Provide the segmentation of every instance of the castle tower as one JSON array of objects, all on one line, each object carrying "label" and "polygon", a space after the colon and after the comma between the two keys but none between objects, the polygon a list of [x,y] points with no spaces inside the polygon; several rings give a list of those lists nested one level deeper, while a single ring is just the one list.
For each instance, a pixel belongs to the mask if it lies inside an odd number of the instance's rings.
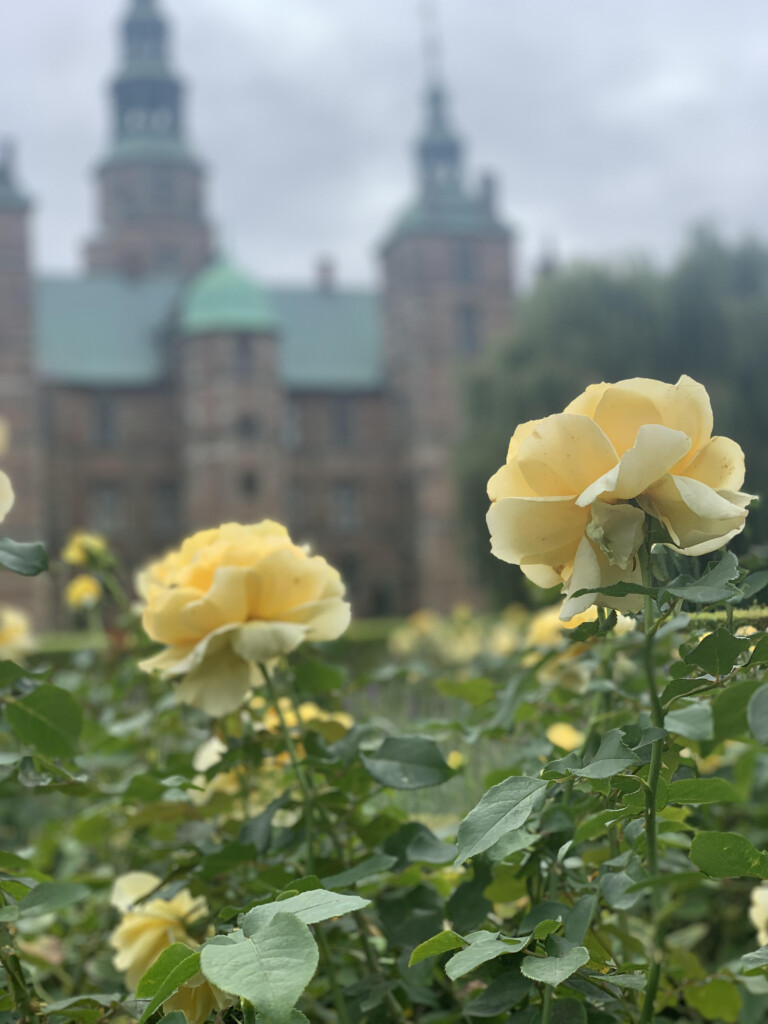
[{"label": "castle tower", "polygon": [[460,374],[509,324],[512,293],[510,233],[498,217],[493,179],[486,175],[475,190],[467,186],[463,144],[453,127],[447,91],[435,73],[426,89],[424,125],[416,146],[417,195],[382,245],[385,337],[388,377],[399,407],[403,469],[404,512],[414,548],[405,555],[411,570],[411,606],[447,609],[459,601],[477,599],[477,595],[460,521],[454,450],[462,410]]},{"label": "castle tower", "polygon": [[179,368],[178,390],[180,403],[183,471],[182,497],[185,533],[219,524],[223,508],[230,519],[247,524],[268,517],[283,519],[284,463],[281,448],[284,413],[284,394],[279,377],[278,324],[267,295],[256,282],[226,262],[217,262],[200,273],[188,286],[181,304],[175,363]]},{"label": "castle tower", "polygon": [[[35,372],[33,306],[29,227],[30,204],[17,183],[11,147],[6,143],[0,151],[0,417],[9,427],[8,450],[0,452],[0,466],[10,477],[16,496],[15,505],[0,527],[0,534],[19,540],[40,540],[45,536],[39,396]],[[0,572],[0,601],[10,601],[33,611],[35,621],[42,621],[46,589],[44,583],[22,579],[9,573]]]},{"label": "castle tower", "polygon": [[204,171],[187,146],[184,127],[184,86],[169,67],[169,29],[154,0],[133,0],[121,30],[122,68],[111,86],[112,136],[110,150],[98,169],[98,208],[99,226],[96,239],[86,247],[86,261],[89,272],[109,272],[132,276],[160,273],[186,275],[197,271],[209,261],[212,249],[210,228],[204,211]]}]

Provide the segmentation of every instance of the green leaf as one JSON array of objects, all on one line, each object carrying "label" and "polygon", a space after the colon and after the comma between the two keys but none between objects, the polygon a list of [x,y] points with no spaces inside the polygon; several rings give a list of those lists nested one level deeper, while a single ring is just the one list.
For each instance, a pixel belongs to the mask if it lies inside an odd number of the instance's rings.
[{"label": "green leaf", "polygon": [[743,836],[728,832],[700,832],[694,837],[689,854],[691,861],[701,870],[712,877],[721,878],[755,877],[768,880],[768,853],[758,850]]},{"label": "green leaf", "polygon": [[318,948],[308,927],[293,914],[280,912],[252,936],[238,939],[220,936],[206,942],[201,951],[201,967],[206,979],[224,991],[248,1001],[273,1024],[289,1024],[294,1006],[314,975],[318,962]]},{"label": "green leaf", "polygon": [[374,875],[388,870],[397,862],[397,858],[388,854],[376,854],[359,862],[347,870],[332,876],[327,876],[322,879],[323,885],[328,888],[345,888]]},{"label": "green leaf", "polygon": [[188,950],[189,955],[184,959],[178,962],[158,985],[154,994],[145,1008],[137,1024],[144,1024],[155,1012],[163,1002],[176,992],[178,988],[200,971],[201,954],[192,950]]},{"label": "green leaf", "polygon": [[747,664],[751,667],[768,664],[768,635],[763,635],[756,642],[754,650],[751,655]]},{"label": "green leaf", "polygon": [[680,575],[664,586],[664,591],[692,603],[703,604],[720,603],[734,598],[743,599],[742,590],[732,583],[739,577],[739,563],[733,552],[727,551],[718,562],[709,564],[706,571],[697,579],[685,574]]},{"label": "green leaf", "polygon": [[82,726],[82,712],[79,705],[68,692],[49,684],[43,684],[21,699],[7,702],[6,713],[10,726],[19,740],[34,747],[47,757],[71,757],[76,753],[78,740]]},{"label": "green leaf", "polygon": [[603,875],[600,880],[600,890],[607,904],[616,910],[627,910],[634,906],[642,897],[642,892],[631,892],[637,881],[625,872],[619,872],[613,872]]},{"label": "green leaf", "polygon": [[92,1004],[104,1007],[109,1007],[119,1002],[122,997],[120,993],[110,993],[102,994],[94,994],[80,995],[66,998],[50,1003],[45,1004],[42,1011],[46,1016],[54,1013],[63,1012],[75,1006],[86,1004]]},{"label": "green leaf", "polygon": [[564,936],[567,941],[578,944],[583,942],[598,906],[598,894],[587,894],[580,897],[566,914],[564,924]]},{"label": "green leaf", "polygon": [[751,647],[753,642],[750,637],[736,637],[723,627],[719,628],[703,638],[695,648],[683,656],[683,661],[688,664],[695,665],[702,669],[708,674],[715,677],[721,677],[728,674],[734,666],[741,655]]},{"label": "green leaf", "polygon": [[0,537],[0,565],[10,571],[23,576],[36,576],[48,569],[48,559],[44,545],[38,542],[28,543],[17,542],[8,538]]},{"label": "green leaf", "polygon": [[747,712],[749,700],[754,692],[762,685],[762,681],[754,679],[745,679],[735,682],[731,682],[722,692],[718,693],[712,704],[714,719],[714,741],[718,743],[726,739],[733,739],[741,737],[748,732],[748,723]]},{"label": "green leaf", "polygon": [[294,671],[294,685],[299,694],[303,696],[313,696],[327,694],[341,690],[344,685],[346,674],[343,669],[317,660],[303,660],[296,665]]},{"label": "green leaf", "polygon": [[521,970],[524,975],[534,981],[555,987],[563,982],[589,961],[589,953],[586,947],[578,945],[567,949],[557,955],[538,958],[531,956],[526,956],[522,963]]},{"label": "green leaf", "polygon": [[483,1018],[494,1017],[520,1003],[532,989],[531,981],[523,977],[519,970],[509,969],[493,979],[481,994],[470,1001],[464,1008],[464,1014],[468,1017],[478,1017]]},{"label": "green leaf", "polygon": [[355,895],[345,895],[321,889],[313,889],[294,896],[274,902],[255,907],[245,915],[242,925],[244,935],[249,938],[274,919],[277,914],[292,913],[304,924],[313,924],[366,908],[370,905],[370,901]]},{"label": "green leaf", "polygon": [[768,944],[741,957],[741,962],[743,973],[750,975],[762,973],[768,968]]},{"label": "green leaf", "polygon": [[482,932],[470,937],[470,945],[450,958],[445,966],[445,972],[452,981],[470,972],[480,965],[500,956],[518,952],[526,946],[531,939],[531,935],[515,938],[503,937],[498,933]]},{"label": "green leaf", "polygon": [[190,947],[183,943],[176,942],[161,952],[157,960],[152,964],[139,981],[136,991],[136,998],[142,999],[146,998],[152,999],[172,972],[183,962],[196,953]]},{"label": "green leaf", "polygon": [[[679,698],[687,696],[691,692],[704,686],[711,685],[710,680],[696,676],[692,678],[682,678],[674,679],[667,685],[662,693],[660,698],[662,706],[665,709],[674,701]],[[689,671],[683,663],[678,662],[677,664]]]},{"label": "green leaf", "polygon": [[768,745],[768,685],[763,685],[752,694],[747,707],[747,719],[750,731],[756,740],[764,745]]},{"label": "green leaf", "polygon": [[445,761],[438,746],[433,740],[421,737],[390,737],[371,755],[361,754],[361,759],[369,774],[378,782],[390,788],[404,790],[413,790],[438,785],[446,781],[455,774]]},{"label": "green leaf", "polygon": [[639,763],[640,759],[624,742],[620,730],[613,729],[604,734],[596,755],[580,768],[569,768],[572,773],[581,777],[591,779],[601,779],[608,778],[621,772],[631,766]]},{"label": "green leaf", "polygon": [[585,818],[578,824],[574,836],[574,843],[579,843],[594,838],[606,831],[611,825],[632,813],[628,807],[600,811]]},{"label": "green leaf", "polygon": [[71,883],[42,882],[31,890],[18,903],[18,911],[21,916],[38,916],[56,911],[73,903],[81,901],[90,895],[90,890],[86,885]]},{"label": "green leaf", "polygon": [[742,997],[737,985],[724,979],[713,979],[702,984],[698,984],[686,987],[683,994],[686,1004],[700,1013],[703,1018],[708,1021],[716,1021],[722,1024],[737,1024],[742,1004]]},{"label": "green leaf", "polygon": [[712,706],[707,702],[700,700],[692,699],[667,712],[664,719],[664,728],[670,733],[676,734],[690,740],[711,740],[714,736],[714,723]]},{"label": "green leaf", "polygon": [[633,595],[644,595],[656,597],[657,593],[657,589],[642,586],[642,585],[629,582],[621,582],[611,585],[589,589],[582,589],[569,596],[575,598],[581,597],[593,594],[597,594],[614,597],[625,597]]},{"label": "green leaf", "polygon": [[754,597],[768,585],[768,570],[762,570],[750,574],[745,578],[740,581],[738,588],[741,596],[737,599],[732,599],[730,603],[740,604]]},{"label": "green leaf", "polygon": [[739,798],[733,786],[726,779],[716,778],[696,778],[677,780],[670,783],[668,787],[667,797],[668,803],[693,804],[720,803],[736,802]]},{"label": "green leaf", "polygon": [[490,702],[495,696],[496,688],[491,680],[486,678],[460,679],[443,678],[435,681],[435,689],[445,697],[463,699],[475,707],[479,707]]},{"label": "green leaf", "polygon": [[455,931],[448,930],[437,934],[419,945],[413,950],[409,962],[410,967],[430,957],[461,948],[467,945],[466,941]]},{"label": "green leaf", "polygon": [[548,787],[545,780],[513,776],[496,785],[486,792],[479,802],[460,823],[458,833],[458,855],[455,864],[459,864],[471,857],[487,850],[506,834],[520,828],[530,817],[538,797]]},{"label": "green leaf", "polygon": [[425,825],[415,822],[409,822],[387,839],[384,845],[385,852],[397,858],[398,864],[397,870],[403,870],[408,864],[418,863],[444,864],[453,860],[456,852],[454,845],[442,842]]}]

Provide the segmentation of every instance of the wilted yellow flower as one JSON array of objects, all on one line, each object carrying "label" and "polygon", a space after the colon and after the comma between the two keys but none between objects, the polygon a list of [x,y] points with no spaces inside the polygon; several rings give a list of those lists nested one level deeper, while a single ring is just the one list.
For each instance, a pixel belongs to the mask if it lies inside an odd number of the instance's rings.
[{"label": "wilted yellow flower", "polygon": [[107,552],[108,544],[104,537],[98,533],[79,531],[71,534],[61,554],[62,561],[73,566],[80,566],[88,564],[91,559]]},{"label": "wilted yellow flower", "polygon": [[140,664],[146,671],[157,671],[165,678],[184,676],[176,697],[213,715],[227,714],[241,705],[251,686],[251,665],[289,653],[306,640],[335,640],[350,624],[350,606],[344,599],[344,585],[338,572],[321,557],[312,555],[292,542],[284,526],[268,520],[254,525],[229,524],[197,533],[173,551],[137,575],[137,590],[144,602],[142,622],[148,635],[167,649]]},{"label": "wilted yellow flower", "polygon": [[67,585],[64,592],[64,599],[67,606],[74,611],[79,611],[91,608],[98,604],[103,596],[103,589],[100,581],[90,574],[77,574]]},{"label": "wilted yellow flower", "polygon": [[492,503],[487,516],[494,555],[516,565],[537,585],[548,588],[562,582],[567,599],[561,615],[566,620],[595,603],[625,611],[638,611],[642,601],[636,597],[612,598],[592,593],[575,599],[576,591],[642,579],[637,553],[643,540],[645,513],[656,518],[667,528],[673,550],[695,556],[714,551],[743,529],[751,496],[740,491],[745,476],[742,448],[726,437],[712,437],[712,411],[705,387],[684,375],[675,386],[644,378],[592,385],[561,413],[519,425],[510,442],[506,464],[489,480],[488,491]]},{"label": "wilted yellow flower", "polygon": [[585,738],[584,734],[567,722],[557,722],[549,726],[546,731],[546,738],[555,746],[569,752],[581,747],[584,742]]},{"label": "wilted yellow flower", "polygon": [[[113,886],[111,902],[122,914],[121,922],[110,936],[109,943],[116,952],[113,961],[115,968],[125,975],[128,989],[135,990],[141,978],[164,950],[178,941],[196,950],[198,945],[186,928],[208,915],[208,907],[204,897],[193,898],[189,890],[182,890],[169,900],[156,897],[146,900],[147,895],[160,884],[160,878],[148,872],[130,872],[117,878]],[[183,1009],[190,1024],[202,1024],[214,1008],[218,1010],[230,1004],[232,1000],[198,974],[185,983],[178,992],[163,1004],[166,1012],[175,1009]]]},{"label": "wilted yellow flower", "polygon": [[0,606],[0,659],[17,659],[29,650],[32,645],[32,634],[29,616],[21,609],[8,605]]},{"label": "wilted yellow flower", "polygon": [[760,946],[768,945],[768,883],[764,883],[752,889],[749,916],[750,921],[757,931],[758,942]]}]

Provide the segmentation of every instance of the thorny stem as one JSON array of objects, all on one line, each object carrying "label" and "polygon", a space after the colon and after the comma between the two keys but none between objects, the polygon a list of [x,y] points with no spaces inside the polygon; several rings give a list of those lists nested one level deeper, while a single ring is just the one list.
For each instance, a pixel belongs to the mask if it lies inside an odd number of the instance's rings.
[{"label": "thorny stem", "polygon": [[[259,666],[273,707],[277,715],[288,754],[302,793],[307,854],[307,867],[310,874],[315,874],[313,843],[313,819],[314,793],[309,777],[299,759],[291,733],[286,721],[269,671],[264,664],[260,662]],[[321,926],[318,926],[315,932],[319,948],[327,966],[333,1000],[339,1017],[340,1024],[350,1024],[350,1019],[343,994],[338,984],[329,947]],[[297,721],[300,721],[296,710]]]},{"label": "thorny stem", "polygon": [[[658,875],[658,848],[656,804],[664,741],[663,737],[652,742],[645,811],[648,872],[652,878]],[[662,950],[659,941],[658,920],[661,910],[661,891],[655,884],[651,889],[651,920],[654,947],[652,960],[639,1024],[650,1024],[654,1015],[654,1003],[660,980]],[[653,600],[651,594],[644,597],[644,629],[645,635],[644,664],[651,704],[652,723],[655,727],[663,728],[663,712],[656,683],[655,672],[653,613]],[[643,586],[653,587],[653,579],[650,564],[650,543],[647,538],[639,553],[642,571]]]}]

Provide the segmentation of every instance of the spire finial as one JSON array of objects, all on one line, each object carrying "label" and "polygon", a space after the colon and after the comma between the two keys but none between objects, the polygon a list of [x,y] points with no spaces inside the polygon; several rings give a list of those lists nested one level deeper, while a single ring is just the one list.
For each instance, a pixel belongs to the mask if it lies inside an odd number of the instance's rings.
[{"label": "spire finial", "polygon": [[443,76],[443,50],[438,11],[435,0],[422,0],[420,12],[422,27],[424,66],[427,86],[436,86],[441,84]]}]

